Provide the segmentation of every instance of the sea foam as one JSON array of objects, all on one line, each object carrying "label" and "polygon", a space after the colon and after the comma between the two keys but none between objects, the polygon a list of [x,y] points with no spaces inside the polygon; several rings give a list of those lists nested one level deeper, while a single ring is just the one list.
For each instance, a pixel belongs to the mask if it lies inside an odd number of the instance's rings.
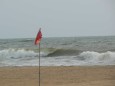
[{"label": "sea foam", "polygon": [[[80,50],[79,54],[77,49],[75,53],[75,50],[55,50],[53,51],[46,51],[48,52],[42,51],[40,52],[41,58],[41,65],[44,66],[59,66],[64,65],[62,66],[67,66],[88,65],[90,66],[95,65],[115,65],[115,52],[110,51],[104,52],[85,51],[81,52]],[[8,49],[0,50],[0,65],[3,66],[38,66],[38,61],[39,53],[35,51],[37,50],[20,49],[15,49],[12,48]],[[72,54],[66,54],[71,51],[71,53],[74,53]],[[58,53],[61,51],[63,53]]]}]

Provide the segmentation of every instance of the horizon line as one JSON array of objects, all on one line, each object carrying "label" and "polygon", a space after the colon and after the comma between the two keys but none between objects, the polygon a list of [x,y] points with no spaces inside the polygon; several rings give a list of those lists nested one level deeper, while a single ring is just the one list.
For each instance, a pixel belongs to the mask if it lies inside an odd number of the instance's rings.
[{"label": "horizon line", "polygon": [[[115,36],[115,35],[95,35],[93,36],[48,36],[50,37],[46,36],[43,36],[43,38],[55,38],[68,37],[108,37]],[[27,39],[36,38],[34,37],[14,37],[16,38],[10,37],[12,38],[0,38],[1,39]]]}]

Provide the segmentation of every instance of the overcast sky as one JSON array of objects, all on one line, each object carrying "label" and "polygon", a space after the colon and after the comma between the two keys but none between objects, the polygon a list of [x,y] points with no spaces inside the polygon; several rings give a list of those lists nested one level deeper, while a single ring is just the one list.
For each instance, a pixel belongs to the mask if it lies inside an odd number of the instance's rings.
[{"label": "overcast sky", "polygon": [[42,32],[44,37],[57,37],[84,36],[92,36],[115,35],[115,0],[0,0],[0,38],[31,38],[35,37],[40,27],[42,28]]}]

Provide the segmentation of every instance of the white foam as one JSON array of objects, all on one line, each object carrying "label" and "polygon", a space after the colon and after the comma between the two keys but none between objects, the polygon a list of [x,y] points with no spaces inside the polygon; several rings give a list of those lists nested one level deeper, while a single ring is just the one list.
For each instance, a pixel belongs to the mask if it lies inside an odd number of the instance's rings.
[{"label": "white foam", "polygon": [[[4,49],[6,50],[1,50],[0,53],[0,58],[8,58],[6,59],[14,58],[18,58],[16,59],[21,58],[30,57],[34,57],[38,56],[38,53],[31,50],[19,49]],[[41,56],[45,56],[45,53],[44,52],[40,52],[40,54]]]},{"label": "white foam", "polygon": [[107,65],[111,64],[115,64],[115,52],[112,52],[108,51],[104,53],[100,53],[92,51],[87,51],[82,53],[78,56],[85,59],[83,60],[88,64],[93,64],[98,65],[103,64]]},{"label": "white foam", "polygon": [[[115,65],[115,52],[108,51],[103,53],[96,52],[92,51],[86,51],[84,52],[83,52],[76,56],[65,56],[49,57],[41,58],[41,65],[44,66],[71,66],[71,65],[75,66],[80,65],[80,66],[85,65],[90,65],[88,66],[97,65]],[[39,64],[38,57],[38,53],[31,50],[19,49],[4,49],[6,50],[1,50],[0,53],[0,66],[38,66]],[[46,56],[46,53],[42,52],[41,53],[41,57]]]}]

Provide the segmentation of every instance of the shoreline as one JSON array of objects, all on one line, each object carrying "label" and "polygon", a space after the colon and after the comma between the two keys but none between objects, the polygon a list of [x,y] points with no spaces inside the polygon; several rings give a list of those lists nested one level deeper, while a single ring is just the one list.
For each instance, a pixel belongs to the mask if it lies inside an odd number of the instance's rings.
[{"label": "shoreline", "polygon": [[[41,86],[115,86],[115,67],[114,65],[110,66],[110,65],[108,66],[41,66]],[[24,67],[17,66],[11,67],[6,66],[8,67],[0,67],[0,86],[38,86],[38,78],[39,74],[38,72],[39,67],[35,66],[22,66]]]}]

